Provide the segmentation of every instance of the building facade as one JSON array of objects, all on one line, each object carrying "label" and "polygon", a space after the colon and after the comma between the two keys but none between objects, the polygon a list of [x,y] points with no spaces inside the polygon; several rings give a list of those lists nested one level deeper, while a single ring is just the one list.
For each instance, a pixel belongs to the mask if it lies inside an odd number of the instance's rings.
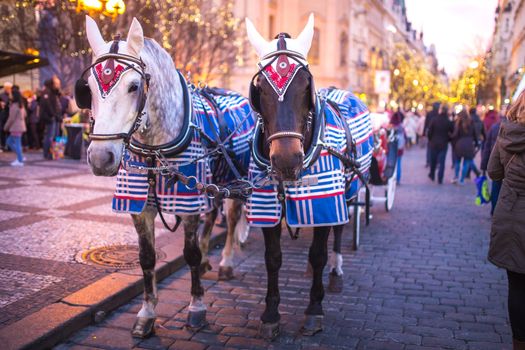
[{"label": "building facade", "polygon": [[[377,90],[377,77],[379,73],[383,77],[391,67],[390,54],[396,42],[406,42],[416,54],[427,55],[421,39],[411,27],[406,17],[406,11],[404,0],[328,0],[324,1],[306,0],[236,0],[235,16],[243,20],[247,16],[267,40],[272,40],[280,31],[287,31],[293,38],[298,35],[306,23],[310,12],[315,14],[315,33],[308,59],[318,88],[332,85],[353,91],[373,107],[381,106],[381,100],[388,100],[388,92]],[[247,41],[242,54],[242,58],[229,76],[225,78],[219,83],[247,95],[250,81],[256,70],[257,57]]]},{"label": "building facade", "polygon": [[496,9],[495,26],[490,51],[490,68],[494,76],[496,88],[494,92],[496,96],[495,102],[498,109],[502,104],[508,103],[521,78],[525,73],[525,0],[500,0]]}]

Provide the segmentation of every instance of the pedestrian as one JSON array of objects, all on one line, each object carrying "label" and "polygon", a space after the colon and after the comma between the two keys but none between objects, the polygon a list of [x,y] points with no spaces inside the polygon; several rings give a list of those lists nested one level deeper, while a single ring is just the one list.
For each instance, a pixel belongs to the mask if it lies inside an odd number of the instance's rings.
[{"label": "pedestrian", "polygon": [[430,169],[429,178],[433,181],[435,181],[435,176],[436,170],[439,166],[438,177],[438,183],[441,184],[443,183],[446,155],[451,132],[452,132],[452,124],[449,119],[448,114],[448,107],[444,104],[440,109],[440,113],[433,118],[428,127],[427,133],[429,142],[428,149],[430,149]]},{"label": "pedestrian", "polygon": [[[461,110],[458,115],[451,138],[454,142],[454,151],[456,155],[455,170],[455,176],[451,183],[458,183],[459,178],[459,185],[463,185],[469,169],[475,172],[476,176],[480,176],[480,172],[473,164],[473,160],[479,145],[476,130],[473,122],[466,110]],[[463,159],[463,166],[460,173],[461,162]]]},{"label": "pedestrian", "polygon": [[489,261],[499,267],[506,269],[508,280],[508,310],[513,339],[513,350],[525,350],[525,170],[525,117],[525,92],[522,92],[509,109],[507,116],[508,121],[500,125],[500,132],[488,163],[488,173],[492,180],[502,181],[501,192],[493,215],[488,256]]},{"label": "pedestrian", "polygon": [[[487,135],[482,153],[481,163],[480,167],[484,174],[486,172],[490,156],[491,153],[496,143],[497,137],[499,133],[501,123],[505,121],[505,117],[502,117],[499,121],[492,126]],[[491,187],[491,215],[493,215],[495,208],[499,195],[502,183],[502,180],[493,180]]]},{"label": "pedestrian", "polygon": [[6,145],[6,139],[7,135],[4,131],[4,126],[7,119],[9,115],[9,109],[12,99],[13,99],[12,94],[12,90],[13,84],[9,82],[4,82],[3,87],[3,91],[0,95],[0,152],[5,149]]},{"label": "pedestrian", "polygon": [[38,126],[40,121],[39,111],[38,98],[37,94],[33,94],[28,101],[28,124],[29,144],[30,148],[36,150],[40,149],[41,145],[41,138],[40,134],[38,130]]},{"label": "pedestrian", "polygon": [[59,98],[59,92],[58,88],[52,79],[47,79],[44,84],[44,90],[40,99],[39,108],[40,112],[39,117],[45,126],[43,142],[43,154],[45,159],[50,160],[52,159],[51,150],[51,146],[52,142],[57,135],[57,127],[62,118],[62,110]]},{"label": "pedestrian", "polygon": [[[436,118],[439,114],[440,107],[440,103],[439,102],[435,102],[432,106],[432,111],[431,111],[426,115],[424,127],[424,131],[423,135],[428,137],[428,131],[430,124],[434,118]],[[430,142],[427,146],[426,160],[426,164],[425,167],[429,167],[431,162],[431,151]]]},{"label": "pedestrian", "polygon": [[424,111],[419,117],[417,113],[416,112],[416,116],[418,116],[417,125],[416,132],[417,130],[417,144],[422,148],[426,146],[426,140],[424,140],[425,127],[425,123],[426,117]]},{"label": "pedestrian", "polygon": [[406,115],[404,120],[402,124],[404,128],[406,136],[406,145],[407,149],[411,146],[415,144],[417,139],[417,125],[418,121],[415,113],[411,111],[409,111]]},{"label": "pedestrian", "polygon": [[10,132],[6,142],[10,149],[15,152],[17,157],[11,164],[11,166],[24,166],[24,158],[22,152],[22,141],[21,143],[22,136],[26,131],[26,123],[25,125],[26,112],[24,105],[22,96],[18,90],[14,90],[13,93],[13,99],[9,111],[9,116],[4,126],[4,131]]},{"label": "pedestrian", "polygon": [[499,113],[495,110],[492,109],[487,112],[483,121],[484,129],[484,131],[488,133],[488,132],[495,123],[499,122],[500,116],[499,118]]},{"label": "pedestrian", "polygon": [[397,141],[397,152],[396,181],[399,186],[402,174],[402,160],[406,143],[406,138],[405,131],[403,127],[403,121],[404,117],[399,108],[398,112],[394,113],[390,121],[395,133]]}]

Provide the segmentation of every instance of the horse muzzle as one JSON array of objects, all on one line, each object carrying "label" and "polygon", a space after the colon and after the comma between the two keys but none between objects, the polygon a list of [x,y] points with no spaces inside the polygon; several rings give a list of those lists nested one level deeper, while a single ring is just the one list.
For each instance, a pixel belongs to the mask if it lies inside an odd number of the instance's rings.
[{"label": "horse muzzle", "polygon": [[121,151],[116,151],[112,144],[106,145],[101,145],[101,143],[107,143],[105,142],[92,142],[87,151],[87,159],[91,169],[92,173],[96,176],[115,176],[118,172],[121,156]]}]

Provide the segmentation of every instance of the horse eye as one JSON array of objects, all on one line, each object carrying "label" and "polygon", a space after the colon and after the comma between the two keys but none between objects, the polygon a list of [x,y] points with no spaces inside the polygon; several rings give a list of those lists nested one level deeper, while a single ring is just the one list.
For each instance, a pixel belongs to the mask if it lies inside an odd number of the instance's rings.
[{"label": "horse eye", "polygon": [[130,93],[138,90],[138,84],[134,83],[129,87],[128,92]]}]

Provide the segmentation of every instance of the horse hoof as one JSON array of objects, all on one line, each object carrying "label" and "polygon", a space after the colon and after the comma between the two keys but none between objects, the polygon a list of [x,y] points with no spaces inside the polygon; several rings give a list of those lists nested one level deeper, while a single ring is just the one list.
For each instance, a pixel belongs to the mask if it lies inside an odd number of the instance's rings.
[{"label": "horse hoof", "polygon": [[343,289],[343,279],[342,275],[337,275],[337,273],[333,272],[332,271],[329,275],[329,281],[327,289],[329,293],[341,293]]},{"label": "horse hoof", "polygon": [[234,277],[233,271],[233,267],[229,266],[221,266],[219,267],[218,276],[218,280],[221,281],[225,281],[232,280]]},{"label": "horse hoof", "polygon": [[137,317],[137,318],[134,325],[133,326],[131,333],[133,337],[142,338],[146,338],[150,336],[156,331],[154,330],[155,320],[157,319],[153,318]]},{"label": "horse hoof", "polygon": [[261,325],[259,331],[260,336],[264,339],[271,340],[275,339],[280,333],[280,326],[279,322],[271,323],[267,323],[261,322]]},{"label": "horse hoof", "polygon": [[203,311],[190,311],[188,314],[186,325],[187,328],[193,331],[197,331],[202,328],[208,324],[206,320],[206,310],[201,310]]},{"label": "horse hoof", "polygon": [[323,330],[322,322],[323,320],[323,316],[321,315],[305,315],[305,318],[303,326],[301,330],[302,335],[307,336],[312,336],[319,332]]},{"label": "horse hoof", "polygon": [[205,262],[200,264],[199,270],[200,276],[202,276],[207,272],[212,270],[212,267],[208,261]]}]

